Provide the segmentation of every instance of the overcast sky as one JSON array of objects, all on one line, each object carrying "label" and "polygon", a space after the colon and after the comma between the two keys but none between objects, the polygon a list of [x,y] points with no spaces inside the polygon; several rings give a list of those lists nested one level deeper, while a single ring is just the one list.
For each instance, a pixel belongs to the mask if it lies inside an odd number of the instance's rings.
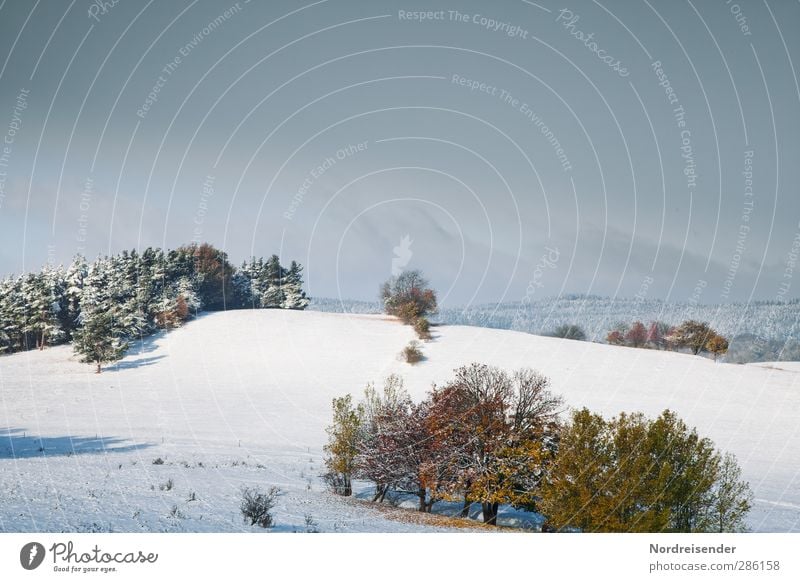
[{"label": "overcast sky", "polygon": [[0,273],[10,274],[68,260],[78,251],[89,258],[126,249],[207,241],[225,249],[237,265],[247,256],[276,254],[305,264],[308,293],[317,296],[374,299],[380,282],[401,268],[422,268],[448,305],[584,293],[712,302],[798,297],[800,270],[791,260],[800,250],[800,91],[798,87],[800,2],[761,1],[528,2],[258,1],[91,2],[0,1]]}]

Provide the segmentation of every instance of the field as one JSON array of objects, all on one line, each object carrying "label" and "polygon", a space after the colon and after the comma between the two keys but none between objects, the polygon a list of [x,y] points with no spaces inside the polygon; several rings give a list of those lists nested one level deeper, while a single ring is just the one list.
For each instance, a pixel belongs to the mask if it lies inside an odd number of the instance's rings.
[{"label": "field", "polygon": [[[533,367],[552,378],[552,387],[572,407],[586,406],[607,415],[636,410],[655,415],[669,407],[721,448],[736,454],[756,497],[748,522],[753,531],[800,532],[800,363],[734,365],[678,353],[619,347],[536,336],[520,332],[461,326],[436,326],[433,341],[423,344],[425,360],[413,366],[400,361],[397,354],[414,336],[412,330],[385,316],[270,310],[207,313],[179,329],[149,338],[132,348],[125,359],[96,376],[89,365],[79,363],[68,345],[0,357],[0,531],[252,531],[238,513],[242,487],[281,488],[275,512],[276,531],[446,531],[461,525],[447,520],[419,520],[326,493],[320,477],[331,399],[349,392],[359,397],[368,381],[380,383],[387,374],[400,373],[413,397],[420,399],[433,383],[445,383],[457,366],[477,360],[506,368]],[[535,526],[537,518],[507,509],[501,513],[500,524]],[[357,487],[361,496],[369,496],[368,483]]]}]

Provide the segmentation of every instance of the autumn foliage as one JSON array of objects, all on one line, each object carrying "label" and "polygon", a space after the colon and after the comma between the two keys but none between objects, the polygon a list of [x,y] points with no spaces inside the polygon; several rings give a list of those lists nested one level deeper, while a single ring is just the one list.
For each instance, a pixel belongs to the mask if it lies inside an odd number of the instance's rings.
[{"label": "autumn foliage", "polygon": [[[524,368],[510,375],[497,368],[475,363],[457,369],[453,380],[442,387],[435,387],[421,403],[414,404],[405,391],[399,378],[390,375],[381,394],[372,385],[367,388],[364,401],[355,408],[347,400],[347,408],[355,414],[341,416],[341,399],[335,401],[334,427],[328,430],[331,436],[353,434],[336,424],[360,418],[355,447],[357,451],[346,479],[348,485],[352,477],[367,479],[376,484],[375,500],[382,500],[389,489],[417,495],[420,511],[429,511],[437,500],[463,500],[467,508],[473,501],[481,504],[484,522],[495,525],[500,504],[530,507],[535,505],[537,488],[547,465],[554,457],[558,440],[556,417],[562,405],[561,399],[549,392],[549,380],[538,372]],[[341,437],[338,443],[330,441],[327,451],[352,450]],[[328,466],[333,467],[351,466],[345,459],[334,459],[329,455]]]},{"label": "autumn foliage", "polygon": [[548,517],[549,527],[555,530],[578,530],[586,532],[733,532],[744,530],[744,518],[750,508],[752,497],[748,484],[742,481],[734,456],[720,454],[709,439],[701,437],[668,409],[655,419],[650,419],[639,413],[619,415],[608,420],[585,409],[575,411],[562,432],[558,454],[541,487],[541,510]]}]

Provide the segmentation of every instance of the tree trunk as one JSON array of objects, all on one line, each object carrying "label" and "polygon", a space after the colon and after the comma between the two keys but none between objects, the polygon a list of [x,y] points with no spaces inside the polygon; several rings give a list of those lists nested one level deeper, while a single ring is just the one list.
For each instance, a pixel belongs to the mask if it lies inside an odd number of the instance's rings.
[{"label": "tree trunk", "polygon": [[101,372],[101,363],[99,360],[96,364],[96,374],[100,374]]},{"label": "tree trunk", "polygon": [[418,491],[419,503],[419,512],[425,512],[427,504],[426,503],[426,489],[421,487]]},{"label": "tree trunk", "polygon": [[484,523],[491,525],[497,525],[497,516],[499,505],[498,503],[494,503],[482,502],[482,506],[483,518]]},{"label": "tree trunk", "polygon": [[465,496],[462,509],[460,513],[460,517],[464,518],[468,518],[469,516],[469,510],[471,506],[472,502],[466,497]]},{"label": "tree trunk", "polygon": [[382,502],[385,497],[388,486],[381,484],[377,484],[375,494],[371,502]]},{"label": "tree trunk", "polygon": [[352,486],[350,478],[347,474],[344,477],[344,482],[342,491],[342,495],[345,496],[351,496],[352,494]]}]

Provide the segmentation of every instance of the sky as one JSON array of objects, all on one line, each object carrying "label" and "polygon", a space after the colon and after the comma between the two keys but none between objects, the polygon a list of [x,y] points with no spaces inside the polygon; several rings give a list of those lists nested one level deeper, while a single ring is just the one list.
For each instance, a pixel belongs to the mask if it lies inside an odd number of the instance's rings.
[{"label": "sky", "polygon": [[236,265],[249,256],[276,255],[303,263],[309,296],[375,299],[381,282],[404,269],[422,269],[445,305],[527,300],[569,293],[709,303],[792,299],[800,296],[800,146],[800,37],[792,23],[800,22],[800,3],[775,1],[526,1],[473,2],[319,1],[6,1],[0,8],[0,275],[68,262],[77,252],[91,259],[125,249],[207,242],[225,250]]}]

